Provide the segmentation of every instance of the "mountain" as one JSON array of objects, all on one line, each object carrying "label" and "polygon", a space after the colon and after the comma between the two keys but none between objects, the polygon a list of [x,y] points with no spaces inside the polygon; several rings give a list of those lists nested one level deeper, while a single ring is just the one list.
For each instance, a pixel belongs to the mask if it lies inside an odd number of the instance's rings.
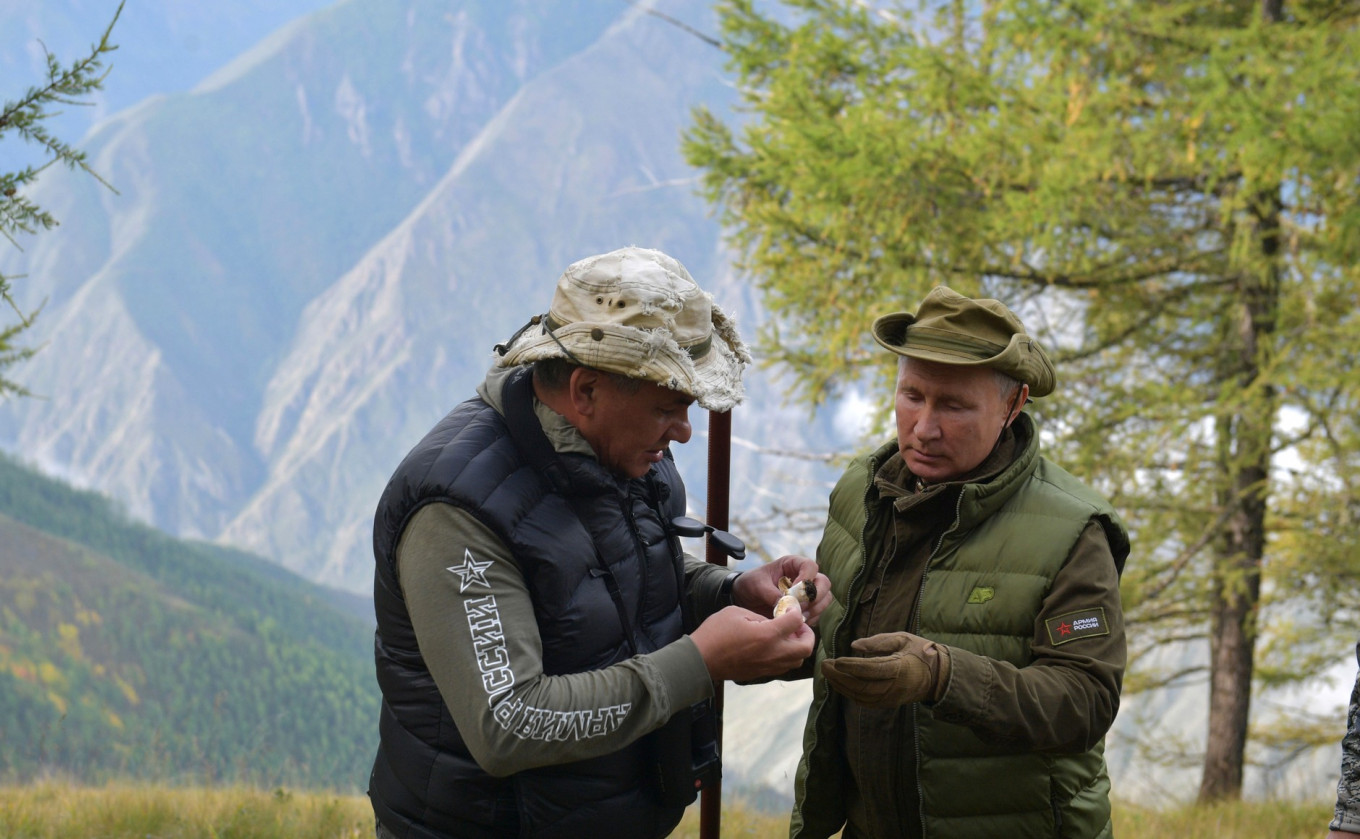
[{"label": "mountain", "polygon": [[[103,62],[110,72],[103,90],[94,94],[86,107],[65,107],[47,122],[56,135],[74,143],[96,122],[154,95],[187,90],[288,22],[330,4],[333,0],[233,0],[229,3],[186,3],[181,0],[134,0],[125,4],[109,39],[120,48]],[[120,0],[0,0],[0,80],[4,80],[3,99],[16,99],[25,88],[43,83],[46,77],[46,53],[51,52],[64,66],[86,56],[118,12]]]},{"label": "mountain", "polygon": [[[491,347],[547,306],[556,274],[572,260],[628,243],[645,244],[674,254],[740,317],[754,310],[730,271],[712,223],[692,190],[691,175],[677,155],[676,140],[690,101],[713,101],[724,94],[703,43],[675,43],[674,32],[643,16],[622,22],[601,40],[524,87],[479,134],[417,209],[303,312],[296,339],[267,386],[254,442],[271,464],[263,485],[222,532],[222,539],[274,557],[316,579],[369,581],[371,510],[388,472],[404,453],[453,404],[469,396],[492,360]],[[754,399],[736,417],[796,449],[808,446],[808,423],[791,424]],[[618,67],[627,67],[627,85],[606,83]],[[676,455],[693,466],[693,452],[678,450]],[[689,469],[690,487],[705,486]],[[281,513],[297,527],[279,528]]]},{"label": "mountain", "polygon": [[[465,3],[454,15],[446,3],[423,0],[349,0],[332,6],[278,32],[190,92],[152,98],[96,127],[86,143],[93,164],[120,192],[115,196],[87,179],[58,171],[37,194],[64,222],[62,228],[0,255],[0,271],[31,277],[16,286],[27,310],[49,301],[32,337],[49,345],[17,376],[45,399],[8,402],[0,412],[0,441],[29,460],[120,498],[134,515],[181,535],[215,539],[266,481],[273,453],[259,428],[268,386],[303,325],[301,315],[416,206],[523,83],[591,42],[610,19],[597,3]],[[358,590],[362,574],[340,581]],[[274,525],[293,532],[295,524],[284,518]]]},{"label": "mountain", "polygon": [[126,518],[103,496],[73,489],[0,457],[0,741],[0,780],[14,782],[52,772],[90,784],[112,779],[277,784],[358,791],[363,783],[376,743],[377,690],[371,675],[371,607],[359,598],[314,586],[262,559],[207,544],[183,542]]},{"label": "mountain", "polygon": [[[756,299],[732,274],[717,224],[694,192],[694,174],[679,157],[678,136],[696,102],[722,108],[731,97],[714,47],[637,8],[591,2],[447,3],[424,0],[346,0],[288,25],[189,92],[152,98],[96,127],[87,144],[95,167],[119,189],[117,196],[72,173],[52,173],[36,195],[64,224],[0,256],[0,272],[28,275],[17,290],[26,309],[49,301],[31,335],[46,348],[12,375],[44,398],[0,404],[0,445],[48,471],[115,496],[137,517],[174,533],[246,547],[320,582],[362,591],[370,584],[370,514],[389,470],[435,420],[470,393],[490,362],[490,347],[548,304],[556,274],[578,257],[634,243],[675,254],[753,333]],[[773,385],[757,381],[736,432],[782,450],[836,449],[830,422],[782,406]],[[787,464],[821,498],[830,480],[813,461]],[[734,465],[734,479],[754,489],[767,483],[747,471],[758,455],[745,448]],[[666,7],[692,20],[706,20],[705,4],[693,0]],[[686,470],[691,487],[703,488],[701,463]]]}]

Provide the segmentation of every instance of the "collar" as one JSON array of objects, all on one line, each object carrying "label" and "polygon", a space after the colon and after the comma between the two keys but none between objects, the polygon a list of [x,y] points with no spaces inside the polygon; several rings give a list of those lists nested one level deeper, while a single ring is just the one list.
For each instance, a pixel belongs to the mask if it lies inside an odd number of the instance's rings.
[{"label": "collar", "polygon": [[[536,396],[532,398],[533,411],[552,447],[559,454],[579,454],[598,461],[595,451],[576,428],[566,418],[543,403]],[[493,365],[477,389],[477,395],[504,416],[505,410],[502,392],[506,381],[521,368],[517,367],[500,368]]]}]

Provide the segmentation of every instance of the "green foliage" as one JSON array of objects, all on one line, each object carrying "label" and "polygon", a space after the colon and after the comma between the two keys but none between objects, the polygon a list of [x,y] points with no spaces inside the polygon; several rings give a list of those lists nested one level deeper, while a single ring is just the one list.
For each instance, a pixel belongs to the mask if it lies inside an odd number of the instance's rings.
[{"label": "green foliage", "polygon": [[[17,100],[5,102],[0,114],[0,142],[12,131],[21,142],[37,147],[40,162],[26,165],[16,172],[0,172],[0,232],[14,247],[19,247],[18,236],[52,228],[59,223],[55,218],[25,194],[41,173],[56,163],[83,171],[111,190],[111,186],[87,164],[85,153],[50,133],[43,122],[54,114],[52,106],[89,104],[83,98],[102,88],[107,72],[104,67],[104,56],[118,48],[108,40],[124,6],[121,2],[98,43],[92,45],[89,54],[65,66],[50,52],[46,53],[46,81],[31,87]],[[15,346],[16,337],[33,323],[36,312],[24,313],[10,296],[10,281],[19,277],[0,275],[0,299],[19,316],[19,323],[0,329],[0,370],[31,356],[34,350]],[[0,375],[0,396],[7,393],[28,394],[25,389]]]},{"label": "green foliage", "polygon": [[207,545],[182,542],[127,520],[98,495],[73,490],[0,458],[0,670],[0,778],[25,779],[56,771],[87,783],[117,778],[293,785],[351,790],[363,784],[376,742],[373,723],[379,697],[371,673],[371,625],[338,607],[335,597],[260,560]]},{"label": "green foliage", "polygon": [[[1123,587],[1134,647],[1132,688],[1212,676],[1210,744],[1241,764],[1249,689],[1308,679],[1341,655],[1356,633],[1356,518],[1360,511],[1360,380],[1351,369],[1360,343],[1360,67],[1360,8],[1345,2],[1136,3],[1131,0],[1000,0],[979,4],[787,0],[780,15],[762,13],[752,0],[720,2],[724,40],[749,119],[735,128],[698,109],[685,146],[773,314],[762,338],[764,356],[797,374],[796,395],[813,404],[874,373],[886,382],[892,359],[865,339],[875,315],[913,307],[934,284],[1001,299],[1019,310],[1059,363],[1059,393],[1035,406],[1051,457],[1104,490],[1131,522],[1136,542]],[[1165,643],[1211,639],[1208,665],[1157,673],[1143,656]],[[1231,776],[1208,797],[1233,792]]]}]

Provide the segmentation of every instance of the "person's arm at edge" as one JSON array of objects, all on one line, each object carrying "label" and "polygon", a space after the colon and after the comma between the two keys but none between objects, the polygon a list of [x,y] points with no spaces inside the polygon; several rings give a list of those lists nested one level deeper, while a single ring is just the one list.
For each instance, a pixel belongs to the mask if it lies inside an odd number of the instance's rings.
[{"label": "person's arm at edge", "polygon": [[[1337,798],[1333,819],[1329,825],[1328,839],[1343,839],[1360,833],[1360,728],[1360,672],[1358,672],[1348,706],[1346,732],[1341,743],[1340,777],[1337,789]],[[1357,658],[1360,659],[1360,645],[1357,645]]]},{"label": "person's arm at edge", "polygon": [[[435,503],[422,508],[409,522],[397,550],[398,573],[422,655],[472,755],[489,774],[505,776],[534,767],[569,762],[611,753],[664,724],[674,713],[711,695],[713,690],[703,658],[688,635],[652,654],[634,657],[601,670],[558,676],[543,675],[541,642],[528,589],[506,546],[471,514],[449,504]],[[542,722],[588,714],[594,722],[562,740]],[[470,554],[478,574],[456,573]]]}]

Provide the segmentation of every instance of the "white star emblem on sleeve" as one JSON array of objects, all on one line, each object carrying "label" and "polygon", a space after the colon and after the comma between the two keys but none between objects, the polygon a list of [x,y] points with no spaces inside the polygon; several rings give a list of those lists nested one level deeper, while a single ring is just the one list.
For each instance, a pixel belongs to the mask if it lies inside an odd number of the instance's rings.
[{"label": "white star emblem on sleeve", "polygon": [[463,564],[455,566],[451,566],[446,569],[460,577],[460,593],[465,592],[470,585],[477,584],[484,588],[489,588],[489,584],[484,573],[492,566],[492,561],[482,562],[477,562],[474,558],[469,549],[465,548]]}]

